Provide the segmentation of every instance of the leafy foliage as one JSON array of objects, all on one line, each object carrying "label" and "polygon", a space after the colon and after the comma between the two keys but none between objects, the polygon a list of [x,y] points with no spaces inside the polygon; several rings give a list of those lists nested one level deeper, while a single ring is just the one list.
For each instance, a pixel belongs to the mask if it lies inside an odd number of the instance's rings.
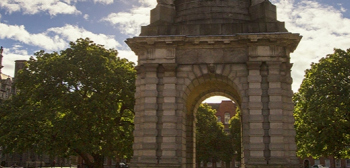
[{"label": "leafy foliage", "polygon": [[213,109],[207,104],[201,104],[197,111],[196,120],[197,118],[196,129],[196,152],[197,160],[198,164],[203,161],[204,163],[211,162],[216,162],[221,160],[230,162],[234,153],[231,143],[231,136],[224,132],[224,127],[222,123],[218,121],[217,117],[215,115],[217,111]]},{"label": "leafy foliage", "polygon": [[306,70],[305,77],[300,87],[299,91],[295,94],[293,98],[295,105],[294,118],[295,116],[295,126],[297,134],[296,137],[298,149],[298,156],[311,156],[315,157],[326,156],[333,156],[337,158],[350,158],[350,110],[350,48],[346,51],[338,49],[335,49],[333,54],[328,55],[324,58],[320,59],[319,63],[311,63],[311,69]]},{"label": "leafy foliage", "polygon": [[75,42],[71,42],[70,47],[60,52],[46,53],[42,51],[35,53],[36,59],[31,58],[27,63],[26,67],[17,74],[15,84],[18,93],[12,98],[10,106],[0,112],[1,119],[0,140],[1,145],[6,145],[6,152],[19,152],[34,148],[38,153],[45,153],[55,156],[67,156],[73,154],[79,154],[90,167],[103,167],[103,157],[130,157],[132,152],[133,111],[136,73],[132,62],[117,57],[117,51],[112,49],[107,50],[102,46],[94,43],[88,39],[79,39]]},{"label": "leafy foliage", "polygon": [[236,151],[238,157],[236,157],[236,161],[240,161],[241,159],[241,143],[242,145],[241,138],[241,114],[239,109],[238,109],[235,115],[235,116],[230,119],[230,138],[233,150],[234,151]]}]

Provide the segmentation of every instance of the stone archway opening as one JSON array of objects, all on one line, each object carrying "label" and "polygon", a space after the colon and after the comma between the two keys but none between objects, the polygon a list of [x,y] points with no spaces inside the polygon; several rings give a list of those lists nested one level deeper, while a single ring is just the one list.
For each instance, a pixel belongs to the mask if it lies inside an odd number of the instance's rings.
[{"label": "stone archway opening", "polygon": [[[234,102],[236,106],[240,109],[242,99],[240,95],[239,91],[233,81],[223,76],[217,75],[212,75],[208,74],[210,75],[205,75],[193,80],[192,84],[188,86],[185,92],[190,93],[185,96],[184,100],[186,101],[185,113],[186,113],[185,121],[186,129],[185,128],[186,136],[185,135],[186,143],[186,159],[187,167],[194,167],[195,164],[197,168],[200,165],[196,159],[196,116],[197,110],[204,100],[210,97],[215,96],[223,96]],[[216,167],[216,165],[214,162],[213,166]]]},{"label": "stone archway opening", "polygon": [[[241,121],[240,108],[236,102],[220,93],[216,93],[214,96],[211,96],[203,101],[199,107],[194,113],[196,119],[195,126],[195,136],[196,144],[195,148],[196,164],[195,168],[231,168],[240,167],[241,159]],[[213,152],[205,152],[207,151],[215,151]]]}]

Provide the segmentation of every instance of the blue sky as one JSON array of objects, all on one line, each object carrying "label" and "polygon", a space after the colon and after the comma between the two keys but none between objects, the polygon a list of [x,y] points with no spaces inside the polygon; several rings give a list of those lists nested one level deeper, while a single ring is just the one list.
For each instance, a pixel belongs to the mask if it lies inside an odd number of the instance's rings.
[{"label": "blue sky", "polygon": [[[74,41],[78,38],[83,38],[88,37],[95,42],[103,45],[107,48],[116,48],[119,52],[119,56],[127,58],[132,61],[137,62],[137,58],[124,42],[126,38],[130,38],[138,35],[140,30],[140,26],[149,24],[149,11],[156,6],[156,0],[0,0],[0,46],[4,46],[3,73],[13,76],[14,68],[14,60],[26,60],[37,51],[42,50],[49,52],[62,50],[68,47],[69,41]],[[311,62],[316,62],[322,57],[333,52],[333,48],[338,48],[345,49],[350,48],[350,0],[269,0],[277,6],[277,16],[279,21],[284,21],[288,30],[294,33],[300,33],[303,37],[297,49],[291,56],[291,62],[295,64],[292,69],[292,75],[294,82],[292,86],[295,93],[303,79],[305,69],[309,68]]]}]

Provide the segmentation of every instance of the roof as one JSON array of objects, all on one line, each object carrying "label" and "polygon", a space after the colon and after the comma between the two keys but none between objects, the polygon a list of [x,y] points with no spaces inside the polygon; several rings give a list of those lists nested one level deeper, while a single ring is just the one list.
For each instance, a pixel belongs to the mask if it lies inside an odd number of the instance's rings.
[{"label": "roof", "polygon": [[1,73],[0,75],[0,79],[3,80],[5,80],[9,78],[12,80],[12,77],[8,75]]}]

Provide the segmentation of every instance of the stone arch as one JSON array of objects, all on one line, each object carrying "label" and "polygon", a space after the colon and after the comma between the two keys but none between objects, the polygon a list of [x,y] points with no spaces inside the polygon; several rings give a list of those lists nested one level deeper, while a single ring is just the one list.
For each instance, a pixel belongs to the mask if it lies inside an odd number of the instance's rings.
[{"label": "stone arch", "polygon": [[236,86],[242,84],[235,84],[233,80],[225,76],[216,74],[206,74],[192,80],[192,82],[188,85],[183,93],[190,93],[188,94],[183,94],[183,99],[185,103],[183,113],[185,120],[186,129],[184,130],[186,133],[186,148],[186,161],[188,165],[187,167],[192,167],[195,163],[195,142],[196,138],[195,133],[195,113],[202,101],[209,97],[218,95],[227,97],[236,102],[238,107],[240,108],[242,100],[243,95],[240,94],[245,91],[237,89],[240,87]]},{"label": "stone arch", "polygon": [[303,168],[310,168],[310,161],[307,159],[306,158],[303,162]]},{"label": "stone arch", "polygon": [[188,94],[183,94],[184,98],[183,98],[186,102],[186,109],[190,112],[197,108],[202,101],[211,96],[216,94],[223,95],[230,98],[230,99],[234,100],[239,104],[241,104],[243,95],[242,97],[241,93],[239,93],[243,91],[238,89],[240,84],[236,84],[230,79],[229,78],[222,75],[214,74],[206,74],[192,80],[191,85],[187,86],[185,91],[183,92],[186,93],[190,93]]},{"label": "stone arch", "polygon": [[300,35],[285,33],[272,33],[270,34],[242,34],[222,36],[144,36],[136,37],[126,40],[128,44],[138,56],[136,88],[134,146],[133,144],[134,153],[131,166],[137,168],[166,168],[170,167],[183,168],[194,168],[195,164],[194,141],[194,117],[193,112],[204,99],[212,95],[223,95],[236,101],[241,110],[242,126],[242,167],[251,168],[269,167],[273,168],[282,167],[299,167],[296,155],[295,135],[293,115],[293,108],[290,71],[291,67],[289,53],[294,50],[300,39]]}]

